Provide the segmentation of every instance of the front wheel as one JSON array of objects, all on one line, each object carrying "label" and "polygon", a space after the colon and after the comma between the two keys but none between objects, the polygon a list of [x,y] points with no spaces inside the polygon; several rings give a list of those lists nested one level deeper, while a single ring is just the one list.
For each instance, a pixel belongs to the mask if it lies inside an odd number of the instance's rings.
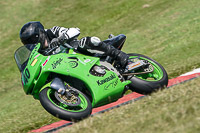
[{"label": "front wheel", "polygon": [[67,120],[69,121],[76,120],[80,120],[90,115],[92,111],[92,106],[90,100],[87,98],[88,97],[78,90],[74,88],[77,93],[78,91],[78,95],[72,95],[72,97],[70,99],[68,98],[64,95],[59,94],[58,92],[53,89],[49,88],[46,88],[41,91],[39,96],[42,106],[51,114],[61,119]]},{"label": "front wheel", "polygon": [[129,55],[129,59],[134,61],[135,60],[146,60],[150,63],[150,67],[152,67],[153,68],[151,72],[147,73],[142,73],[140,69],[139,69],[134,72],[139,73],[141,72],[141,74],[131,75],[133,76],[127,76],[126,78],[130,80],[131,80],[132,83],[129,86],[131,90],[142,94],[149,94],[155,91],[156,90],[164,87],[167,86],[168,82],[168,77],[167,73],[163,67],[163,66],[159,64],[159,63],[152,59],[146,56],[139,54],[127,54]]}]

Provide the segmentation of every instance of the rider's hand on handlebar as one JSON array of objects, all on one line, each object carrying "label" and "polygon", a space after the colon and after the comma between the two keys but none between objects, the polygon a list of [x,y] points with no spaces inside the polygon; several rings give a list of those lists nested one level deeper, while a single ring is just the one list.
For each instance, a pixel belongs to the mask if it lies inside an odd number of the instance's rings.
[{"label": "rider's hand on handlebar", "polygon": [[53,49],[56,47],[57,49],[60,45],[59,40],[56,38],[54,38],[49,45],[50,48]]}]

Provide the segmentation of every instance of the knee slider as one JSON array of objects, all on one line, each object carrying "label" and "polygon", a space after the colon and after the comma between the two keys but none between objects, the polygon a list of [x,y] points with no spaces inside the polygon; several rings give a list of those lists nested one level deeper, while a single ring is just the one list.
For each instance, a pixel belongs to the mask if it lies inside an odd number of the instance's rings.
[{"label": "knee slider", "polygon": [[98,37],[91,37],[90,40],[91,44],[95,46],[99,46],[99,45],[101,41]]}]

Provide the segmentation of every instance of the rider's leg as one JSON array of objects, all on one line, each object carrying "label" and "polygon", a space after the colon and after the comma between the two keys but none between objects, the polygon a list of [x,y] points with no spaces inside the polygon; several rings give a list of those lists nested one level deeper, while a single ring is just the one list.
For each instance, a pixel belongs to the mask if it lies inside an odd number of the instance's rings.
[{"label": "rider's leg", "polygon": [[105,40],[103,42],[107,44],[113,45],[116,49],[121,50],[123,46],[126,39],[126,36],[124,34],[120,34],[118,35],[113,37]]},{"label": "rider's leg", "polygon": [[117,49],[113,46],[111,45],[107,45],[106,43],[102,42],[101,42],[99,46],[99,50],[103,51],[106,53],[104,54],[113,58],[113,59],[119,61],[120,65],[123,67],[125,67],[127,65],[129,57],[127,54],[122,51]]},{"label": "rider's leg", "polygon": [[126,64],[127,66],[129,56],[125,53],[117,49],[113,46],[105,43],[103,41],[101,42],[99,38],[95,37],[85,37],[80,40],[80,43],[78,49],[79,51],[85,54],[91,54],[89,55],[98,53],[100,54],[104,54],[111,57],[116,60],[120,62],[121,66],[125,68]]}]

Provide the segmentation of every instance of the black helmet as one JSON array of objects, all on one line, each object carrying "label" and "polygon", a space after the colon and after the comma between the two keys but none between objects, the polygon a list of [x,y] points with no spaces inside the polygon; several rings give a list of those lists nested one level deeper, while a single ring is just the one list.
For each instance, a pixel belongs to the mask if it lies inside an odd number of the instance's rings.
[{"label": "black helmet", "polygon": [[39,43],[39,42],[43,44],[44,44],[46,34],[45,36],[44,26],[39,22],[35,21],[31,22],[26,23],[21,29],[20,32],[20,37],[21,41],[24,45],[28,44],[32,44]]}]

